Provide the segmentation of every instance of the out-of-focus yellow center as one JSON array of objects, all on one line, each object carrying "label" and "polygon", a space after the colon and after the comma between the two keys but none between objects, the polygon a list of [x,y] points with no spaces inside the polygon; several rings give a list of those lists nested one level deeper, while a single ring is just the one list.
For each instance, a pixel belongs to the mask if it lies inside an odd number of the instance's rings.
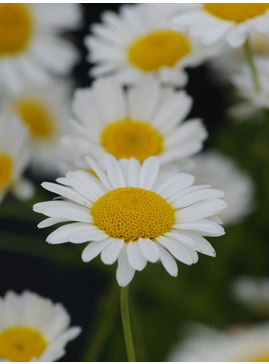
[{"label": "out-of-focus yellow center", "polygon": [[169,30],[159,30],[151,33],[135,41],[128,49],[128,58],[130,63],[146,72],[149,72],[157,70],[163,66],[172,67],[182,58],[191,52],[191,46],[189,40],[185,35]]},{"label": "out-of-focus yellow center", "polygon": [[252,356],[245,358],[244,358],[239,361],[248,362],[269,362],[269,351],[262,353]]},{"label": "out-of-focus yellow center", "polygon": [[142,162],[147,158],[151,156],[158,155],[162,150],[163,140],[159,133],[149,125],[147,123],[125,119],[108,125],[101,135],[101,143],[107,152],[112,154],[116,159],[125,158],[129,158],[133,157]]},{"label": "out-of-focus yellow center", "polygon": [[30,361],[35,358],[39,358],[43,353],[47,346],[46,340],[43,337],[39,332],[31,328],[23,327],[15,327],[7,329],[0,334],[0,357],[4,359],[8,360],[12,362],[26,362]]},{"label": "out-of-focus yellow center", "polygon": [[204,10],[205,10],[212,15],[217,17],[223,20],[231,21],[237,23],[241,23],[250,19],[263,15],[269,8],[269,3],[204,3],[203,6]]},{"label": "out-of-focus yellow center", "polygon": [[49,139],[54,133],[54,125],[53,118],[46,106],[37,100],[29,99],[24,98],[17,102],[16,108],[19,113],[22,120],[27,126],[33,139]]},{"label": "out-of-focus yellow center", "polygon": [[97,200],[93,206],[91,212],[95,225],[111,237],[115,238],[122,239],[127,243],[131,241],[136,241],[140,238],[154,239],[168,232],[171,228],[175,220],[175,215],[173,207],[167,201],[157,194],[153,192],[139,188],[129,187],[116,189],[107,193]]},{"label": "out-of-focus yellow center", "polygon": [[16,3],[1,3],[0,6],[0,56],[7,55],[15,55],[20,52],[24,50],[27,46],[30,40],[32,34],[33,26],[33,22],[31,14],[26,4]]},{"label": "out-of-focus yellow center", "polygon": [[2,189],[6,187],[9,183],[11,179],[12,174],[12,170],[13,164],[12,160],[8,155],[0,153],[0,191],[1,193]]}]

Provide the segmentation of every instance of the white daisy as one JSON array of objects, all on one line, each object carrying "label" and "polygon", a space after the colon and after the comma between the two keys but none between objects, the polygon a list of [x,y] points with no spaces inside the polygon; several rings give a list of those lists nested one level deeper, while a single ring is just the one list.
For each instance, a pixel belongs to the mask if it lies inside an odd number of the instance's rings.
[{"label": "white daisy", "polygon": [[237,223],[243,220],[247,214],[253,211],[253,204],[254,184],[250,177],[239,169],[235,162],[221,154],[215,151],[209,151],[199,155],[194,158],[194,167],[191,173],[195,176],[196,182],[200,184],[207,184],[209,183],[225,192],[225,197],[223,198],[227,204],[227,209],[221,213],[221,218],[226,226]]},{"label": "white daisy", "polygon": [[245,304],[259,313],[267,316],[268,318],[269,312],[269,279],[264,277],[262,278],[256,278],[252,277],[242,276],[235,280],[232,286],[232,292],[235,299],[244,304]]},{"label": "white daisy", "polygon": [[222,40],[226,40],[230,46],[235,47],[241,46],[247,38],[249,33],[254,30],[266,35],[269,31],[269,3],[204,3],[200,4],[191,4],[191,10],[181,13],[174,17],[171,24],[172,27],[188,28],[192,36],[200,38],[204,44],[209,45],[218,42]]},{"label": "white daisy", "polygon": [[29,137],[28,144],[31,150],[31,164],[35,173],[39,174],[52,175],[56,176],[59,172],[59,164],[57,156],[58,152],[60,139],[68,129],[68,121],[71,115],[71,111],[70,107],[72,86],[68,81],[59,80],[49,83],[48,87],[38,88],[26,88],[18,97],[6,98],[2,101],[9,113],[17,115],[23,126],[27,128],[29,133]]},{"label": "white daisy", "polygon": [[253,76],[247,64],[241,66],[240,70],[232,75],[231,80],[232,83],[236,88],[239,96],[246,100],[236,105],[230,109],[230,113],[232,117],[239,118],[248,118],[255,114],[258,110],[265,109],[269,109],[269,66],[267,57],[258,56],[254,58],[255,67],[257,72],[257,76],[260,87],[258,91],[253,81]]},{"label": "white daisy", "polygon": [[175,11],[181,11],[185,8],[184,4],[171,4],[164,6],[164,4],[137,4],[135,5],[125,5],[120,8],[119,14],[108,11],[102,14],[102,24],[94,24],[91,28],[92,34],[86,37],[85,44],[89,51],[88,60],[92,63],[96,64],[90,72],[91,76],[96,77],[111,74],[115,74],[120,82],[126,84],[136,82],[146,74],[152,73],[157,76],[161,83],[179,86],[184,86],[187,81],[187,75],[184,70],[185,67],[193,67],[199,65],[207,58],[212,56],[216,50],[202,46],[200,42],[183,31],[174,31],[164,27]]},{"label": "white daisy", "polygon": [[27,131],[22,126],[16,117],[8,117],[2,113],[0,115],[0,202],[1,202],[6,193],[10,190],[18,197],[22,199],[26,199],[31,197],[33,193],[33,187],[29,182],[22,178],[22,175],[30,160],[30,153],[26,146],[27,138]]},{"label": "white daisy", "polygon": [[202,325],[193,326],[192,334],[176,347],[174,349],[167,361],[178,362],[262,362],[269,362],[269,350],[268,346],[269,336],[269,323],[267,322],[250,327],[240,327],[227,331],[222,332]]},{"label": "white daisy", "polygon": [[0,88],[12,94],[21,92],[26,84],[43,85],[51,78],[51,74],[66,75],[74,64],[77,59],[77,52],[69,42],[60,37],[59,33],[64,30],[71,30],[78,26],[80,22],[80,10],[78,4],[26,4],[0,3]]},{"label": "white daisy", "polygon": [[177,276],[177,266],[173,257],[188,265],[196,263],[198,259],[197,251],[215,257],[215,252],[211,245],[201,236],[219,236],[225,233],[214,216],[220,212],[226,207],[226,203],[218,198],[223,197],[223,192],[203,186],[193,186],[194,176],[182,173],[176,174],[164,179],[159,173],[159,157],[150,157],[141,165],[135,158],[117,160],[110,154],[104,154],[104,160],[105,172],[92,160],[88,158],[90,167],[99,178],[94,177],[91,173],[84,171],[68,172],[65,177],[56,179],[59,184],[49,183],[42,183],[43,187],[65,198],[64,201],[54,201],[42,202],[34,205],[34,211],[45,214],[49,218],[37,225],[41,228],[61,222],[69,222],[56,230],[47,237],[47,242],[54,244],[59,244],[67,242],[78,243],[90,242],[81,255],[84,262],[88,262],[101,253],[101,260],[106,264],[111,264],[118,260],[117,279],[120,286],[127,286],[132,279],[136,270],[142,271],[148,262],[160,261],[171,276]]},{"label": "white daisy", "polygon": [[86,162],[85,155],[90,155],[100,163],[104,152],[112,153],[117,159],[134,157],[142,162],[147,158],[154,155],[158,155],[162,164],[177,160],[178,162],[196,153],[202,149],[203,142],[208,135],[200,119],[195,119],[183,121],[190,110],[192,103],[191,97],[187,95],[185,91],[175,91],[171,89],[161,88],[154,76],[147,76],[134,87],[126,90],[116,83],[114,77],[97,80],[91,88],[76,90],[73,105],[74,114],[78,121],[73,122],[74,133],[68,136],[63,140],[64,152],[71,165],[76,168],[88,168]]},{"label": "white daisy", "polygon": [[69,328],[70,322],[70,317],[65,308],[59,303],[55,304],[49,299],[43,298],[36,294],[25,290],[21,295],[8,291],[3,298],[0,298],[0,361],[23,362],[33,361],[50,362],[55,361],[62,357],[65,353],[65,347],[67,343],[77,337],[81,330],[78,326]]}]

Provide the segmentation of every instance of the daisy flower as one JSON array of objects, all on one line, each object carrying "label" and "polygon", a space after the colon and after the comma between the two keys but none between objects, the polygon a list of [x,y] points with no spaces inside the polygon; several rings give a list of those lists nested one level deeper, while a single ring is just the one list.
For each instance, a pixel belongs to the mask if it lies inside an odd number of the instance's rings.
[{"label": "daisy flower", "polygon": [[172,27],[188,28],[192,36],[200,38],[205,45],[209,45],[218,42],[225,39],[231,47],[240,47],[246,40],[250,31],[255,30],[266,35],[269,31],[269,3],[204,3],[196,4],[191,4],[191,8],[187,11],[179,14],[172,20]]},{"label": "daisy flower", "polygon": [[105,173],[93,160],[88,158],[90,167],[99,178],[94,177],[91,173],[84,171],[68,172],[65,177],[56,179],[58,183],[43,183],[42,186],[64,198],[63,202],[58,200],[38,203],[34,205],[34,211],[41,213],[49,217],[38,225],[41,228],[63,222],[68,222],[47,236],[47,242],[54,244],[59,244],[67,242],[78,243],[90,242],[84,250],[82,256],[83,261],[88,262],[100,254],[104,264],[111,264],[118,260],[118,266],[116,274],[117,280],[120,286],[127,286],[132,279],[136,270],[140,271],[144,269],[148,261],[153,262],[160,260],[167,272],[173,276],[177,276],[177,266],[173,257],[184,263],[189,265],[197,262],[198,258],[197,251],[215,257],[215,252],[211,245],[201,236],[219,236],[225,233],[215,216],[226,207],[226,203],[219,198],[223,196],[223,192],[203,186],[193,186],[194,177],[185,173],[174,174],[168,178],[163,178],[159,171],[160,164],[158,157],[149,157],[142,165],[134,158],[117,160],[110,154],[104,154]]},{"label": "daisy flower", "polygon": [[154,155],[158,155],[162,164],[174,161],[180,161],[196,153],[202,149],[203,142],[208,135],[199,118],[182,122],[190,110],[192,103],[191,97],[187,95],[185,91],[178,91],[162,88],[153,76],[147,76],[134,87],[126,90],[116,83],[114,77],[96,80],[91,88],[76,90],[73,103],[73,110],[77,121],[73,122],[74,133],[64,138],[63,143],[64,152],[73,167],[83,169],[88,167],[84,155],[89,155],[101,163],[102,156],[106,152],[113,154],[117,159],[134,157],[142,162],[147,158]]},{"label": "daisy flower", "polygon": [[195,177],[196,183],[203,184],[209,183],[225,192],[225,197],[223,198],[227,204],[227,209],[224,210],[219,217],[222,219],[225,225],[235,224],[243,220],[246,216],[248,214],[253,211],[253,204],[254,184],[250,177],[239,169],[235,162],[234,162],[229,158],[216,151],[209,151],[199,155],[194,158],[194,166],[191,172]]},{"label": "daisy flower", "polygon": [[97,64],[90,70],[90,75],[94,77],[103,76],[109,74],[115,74],[120,82],[124,84],[137,82],[142,77],[147,74],[152,73],[164,84],[171,84],[177,86],[184,86],[187,82],[187,75],[184,71],[184,67],[194,67],[202,63],[207,57],[211,57],[215,50],[204,47],[198,40],[190,36],[185,31],[174,31],[164,26],[176,10],[181,11],[185,9],[185,4],[169,4],[169,6],[162,4],[137,4],[135,5],[125,5],[120,8],[119,15],[110,11],[104,12],[101,19],[103,24],[95,24],[91,26],[91,35],[87,36],[85,40],[85,44],[89,51],[88,60],[92,63]]},{"label": "daisy flower", "polygon": [[43,85],[51,79],[51,74],[66,75],[77,60],[77,52],[71,44],[57,34],[65,30],[71,30],[79,26],[80,20],[80,10],[78,4],[26,4],[0,3],[0,88],[12,94],[21,92],[25,85]]},{"label": "daisy flower", "polygon": [[28,145],[31,150],[31,165],[37,174],[56,175],[59,173],[59,168],[57,155],[59,147],[59,141],[63,134],[67,132],[68,128],[68,121],[71,115],[70,105],[72,89],[71,83],[64,80],[58,80],[50,83],[48,86],[39,89],[28,87],[17,97],[7,97],[2,101],[10,114],[15,114],[29,133]]},{"label": "daisy flower", "polygon": [[269,351],[268,347],[269,335],[269,323],[266,322],[261,324],[246,328],[242,327],[237,328],[224,332],[218,331],[212,328],[201,325],[194,326],[192,330],[192,334],[176,347],[174,349],[167,361],[178,362],[262,362],[269,362]]},{"label": "daisy flower", "polygon": [[259,313],[267,316],[268,318],[269,312],[269,279],[264,277],[265,278],[256,278],[252,277],[242,276],[235,280],[232,286],[232,292],[235,299],[253,309]]},{"label": "daisy flower", "polygon": [[243,65],[240,70],[232,75],[231,80],[232,84],[236,87],[238,95],[242,97],[245,101],[234,106],[230,110],[231,116],[238,118],[248,118],[259,110],[264,109],[269,109],[269,71],[268,58],[266,57],[258,56],[254,58],[255,67],[257,71],[257,76],[260,88],[258,92],[253,81],[253,77],[251,72],[247,64]]},{"label": "daisy flower", "polygon": [[70,317],[64,307],[59,303],[53,304],[50,299],[43,298],[36,294],[29,291],[24,291],[20,296],[12,291],[8,291],[3,298],[0,298],[0,310],[1,314],[0,325],[0,361],[23,362],[33,361],[50,362],[55,361],[62,357],[65,353],[65,347],[68,341],[72,340],[78,336],[81,330],[78,326],[69,328],[70,322]]},{"label": "daisy flower", "polygon": [[31,197],[33,193],[33,187],[29,182],[22,178],[22,175],[30,160],[30,153],[26,146],[27,138],[27,131],[22,126],[16,117],[9,117],[1,112],[0,117],[0,203],[7,192],[10,190],[18,197],[22,199],[26,199]]}]

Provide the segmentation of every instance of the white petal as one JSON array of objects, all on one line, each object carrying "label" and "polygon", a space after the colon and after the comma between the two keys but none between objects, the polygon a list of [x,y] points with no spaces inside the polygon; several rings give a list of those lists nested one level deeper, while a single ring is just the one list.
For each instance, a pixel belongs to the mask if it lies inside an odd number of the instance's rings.
[{"label": "white petal", "polygon": [[114,263],[117,260],[121,250],[124,245],[124,241],[119,239],[113,239],[110,244],[103,249],[101,253],[101,260],[102,260],[104,264],[110,265]]},{"label": "white petal", "polygon": [[163,266],[170,275],[176,277],[178,273],[178,268],[176,262],[171,254],[158,243],[157,243],[160,253],[160,260]]},{"label": "white petal", "polygon": [[33,206],[34,211],[42,213],[49,217],[62,218],[68,220],[78,221],[83,222],[92,222],[92,218],[90,214],[89,209],[72,202],[64,201],[49,201],[45,202],[38,203]]},{"label": "white petal", "polygon": [[151,157],[147,159],[146,159],[143,164],[141,169],[139,181],[139,187],[145,189],[150,190],[153,185],[155,182],[158,175],[160,166],[160,162],[158,157]]},{"label": "white petal", "polygon": [[140,271],[144,269],[147,263],[147,261],[143,254],[142,253],[139,247],[138,242],[129,242],[127,245],[127,256],[129,264],[136,270]]},{"label": "white petal", "polygon": [[178,229],[193,231],[201,234],[205,236],[220,236],[225,234],[223,227],[213,221],[206,219],[201,219],[201,220],[190,222],[179,223],[174,225],[173,228]]},{"label": "white petal", "polygon": [[68,235],[68,240],[73,243],[81,243],[89,241],[98,241],[106,239],[108,237],[103,231],[98,229],[94,226],[88,226],[87,230],[86,228],[80,231],[73,232]]},{"label": "white petal", "polygon": [[135,271],[130,265],[128,261],[127,254],[127,248],[125,243],[119,255],[118,260],[118,267],[116,273],[116,277],[119,285],[123,287],[127,286],[131,281],[134,277]]},{"label": "white petal", "polygon": [[153,263],[157,262],[159,259],[160,254],[159,251],[157,244],[149,239],[144,239],[140,238],[138,242],[139,246],[140,249],[145,258],[149,261]]},{"label": "white petal", "polygon": [[56,193],[61,196],[65,197],[78,203],[84,206],[91,207],[92,205],[89,201],[73,189],[63,186],[53,183],[47,182],[43,182],[41,185],[41,186],[49,191]]},{"label": "white petal", "polygon": [[128,95],[130,111],[130,116],[132,120],[152,120],[152,115],[157,108],[160,96],[160,88],[154,77],[150,75],[144,77],[140,83],[136,86],[129,90]]},{"label": "white petal", "polygon": [[189,232],[185,232],[181,234],[183,234],[191,238],[193,241],[195,245],[194,244],[194,249],[199,252],[206,255],[214,257],[216,256],[216,253],[214,249],[211,245],[206,239],[199,235]]},{"label": "white petal", "polygon": [[211,199],[209,200],[208,200],[196,203],[188,207],[180,209],[176,214],[177,216],[177,220],[181,222],[187,222],[196,220],[201,219],[215,215],[216,215],[222,211],[227,207],[227,203],[222,200],[216,199]]},{"label": "white petal", "polygon": [[173,207],[176,208],[182,208],[198,202],[203,201],[209,199],[217,199],[222,197],[225,195],[223,191],[215,189],[201,189],[192,192],[177,200],[173,203]]},{"label": "white petal", "polygon": [[104,158],[104,163],[106,171],[107,171],[108,177],[111,183],[114,188],[126,187],[126,181],[125,181],[123,173],[118,162],[117,161],[111,154],[105,153]]},{"label": "white petal", "polygon": [[88,228],[88,224],[78,223],[71,223],[60,227],[53,232],[47,237],[46,241],[51,244],[59,244],[67,242],[69,242],[68,235],[73,232],[76,231],[80,231],[86,228],[87,229]]},{"label": "white petal", "polygon": [[60,218],[48,218],[44,220],[37,225],[39,229],[40,228],[43,228],[51,226],[58,223],[66,222],[66,219]]},{"label": "white petal", "polygon": [[95,258],[95,257],[101,253],[101,251],[113,240],[110,238],[108,238],[102,241],[96,241],[92,242],[89,244],[87,246],[83,251],[82,254],[82,259],[84,262],[88,262]]},{"label": "white petal", "polygon": [[166,199],[172,196],[187,187],[193,184],[195,180],[195,179],[192,175],[183,173],[179,173],[181,174],[177,174],[173,175],[161,184],[156,191],[157,193],[162,195],[162,197]]},{"label": "white petal", "polygon": [[193,260],[188,248],[185,245],[178,241],[164,236],[162,236],[157,239],[156,240],[168,250],[175,258],[184,263],[190,266],[193,262]]},{"label": "white petal", "polygon": [[138,187],[139,183],[139,178],[140,174],[141,166],[138,160],[134,158],[132,158],[129,160],[128,167],[128,185],[131,187]]},{"label": "white petal", "polygon": [[105,187],[109,190],[113,189],[111,184],[108,179],[107,175],[99,166],[91,157],[87,156],[86,159],[90,166],[94,171],[98,177],[100,181],[104,184]]},{"label": "white petal", "polygon": [[82,170],[77,170],[79,171],[72,172],[68,172],[66,175],[69,180],[69,178],[73,180],[73,184],[74,182],[79,183],[77,191],[81,194],[85,196],[87,198],[88,195],[91,196],[96,199],[96,197],[98,198],[102,195],[107,192],[106,188],[103,185],[99,180],[90,173],[86,171]]},{"label": "white petal", "polygon": [[[102,116],[103,120],[107,123],[112,121],[123,120],[126,116],[126,102],[122,87],[116,81],[115,77],[107,77],[105,78],[99,79],[94,82],[93,86],[95,102],[98,106],[98,110]],[[105,100],[105,105],[103,104]]]}]

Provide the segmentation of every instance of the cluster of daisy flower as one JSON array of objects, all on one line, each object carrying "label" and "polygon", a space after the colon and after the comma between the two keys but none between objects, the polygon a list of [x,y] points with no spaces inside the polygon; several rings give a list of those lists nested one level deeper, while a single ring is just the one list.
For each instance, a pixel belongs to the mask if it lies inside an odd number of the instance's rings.
[{"label": "cluster of daisy flower", "polygon": [[63,32],[76,30],[81,24],[81,12],[79,6],[75,4],[16,4],[2,3],[0,7],[0,119],[1,126],[0,161],[0,198],[2,199],[8,190],[13,190],[18,197],[26,199],[33,195],[33,186],[21,178],[25,169],[30,165],[37,175],[57,175],[59,170],[55,161],[55,155],[60,138],[68,125],[67,120],[70,116],[69,104],[74,83],[70,75],[73,67],[79,58],[74,45],[63,36]]},{"label": "cluster of daisy flower", "polygon": [[[69,103],[74,82],[70,75],[72,68],[78,59],[77,51],[71,43],[64,37],[63,32],[76,30],[80,25],[82,15],[78,4],[42,4],[0,3],[0,203],[10,190],[20,199],[30,199],[34,193],[34,185],[22,175],[30,165],[37,176],[60,173],[54,158],[60,138],[67,126],[67,120],[70,116]],[[56,361],[65,354],[65,347],[68,342],[77,337],[81,330],[78,326],[69,328],[71,318],[61,303],[53,304],[51,300],[29,291],[24,291],[21,295],[9,290],[0,301],[0,361],[24,362],[29,361]]]},{"label": "cluster of daisy flower", "polygon": [[[142,271],[148,263],[160,262],[170,276],[178,276],[178,267],[175,259],[187,265],[197,263],[199,253],[214,257],[216,253],[207,238],[225,235],[223,227],[241,222],[255,207],[252,198],[255,189],[253,181],[237,167],[237,163],[215,150],[202,151],[208,134],[202,118],[189,118],[194,101],[184,88],[188,83],[188,69],[209,62],[215,73],[222,72],[222,78],[232,83],[244,101],[230,110],[231,115],[248,118],[256,109],[269,109],[268,63],[269,45],[269,4],[179,4],[138,4],[120,6],[118,13],[106,10],[101,17],[101,22],[90,25],[90,31],[85,40],[93,83],[86,88],[76,88],[71,99],[74,83],[69,76],[78,57],[73,45],[64,36],[63,32],[76,30],[83,20],[78,4],[0,4],[0,203],[9,190],[19,198],[26,199],[34,195],[34,185],[23,175],[27,168],[40,178],[57,177],[55,182],[42,182],[43,188],[57,195],[53,200],[34,204],[34,211],[47,216],[37,227],[44,228],[58,225],[45,240],[51,244],[87,244],[82,253],[82,261],[89,262],[100,255],[101,261],[108,266],[117,262],[116,279],[120,287],[127,287],[137,271]],[[79,335],[80,329],[76,327],[69,329],[69,316],[62,306],[25,290],[20,296],[10,291],[0,302],[0,358],[11,361],[53,361],[63,356],[65,343]],[[177,352],[170,360],[178,359]],[[243,335],[241,342],[249,340]]]}]

